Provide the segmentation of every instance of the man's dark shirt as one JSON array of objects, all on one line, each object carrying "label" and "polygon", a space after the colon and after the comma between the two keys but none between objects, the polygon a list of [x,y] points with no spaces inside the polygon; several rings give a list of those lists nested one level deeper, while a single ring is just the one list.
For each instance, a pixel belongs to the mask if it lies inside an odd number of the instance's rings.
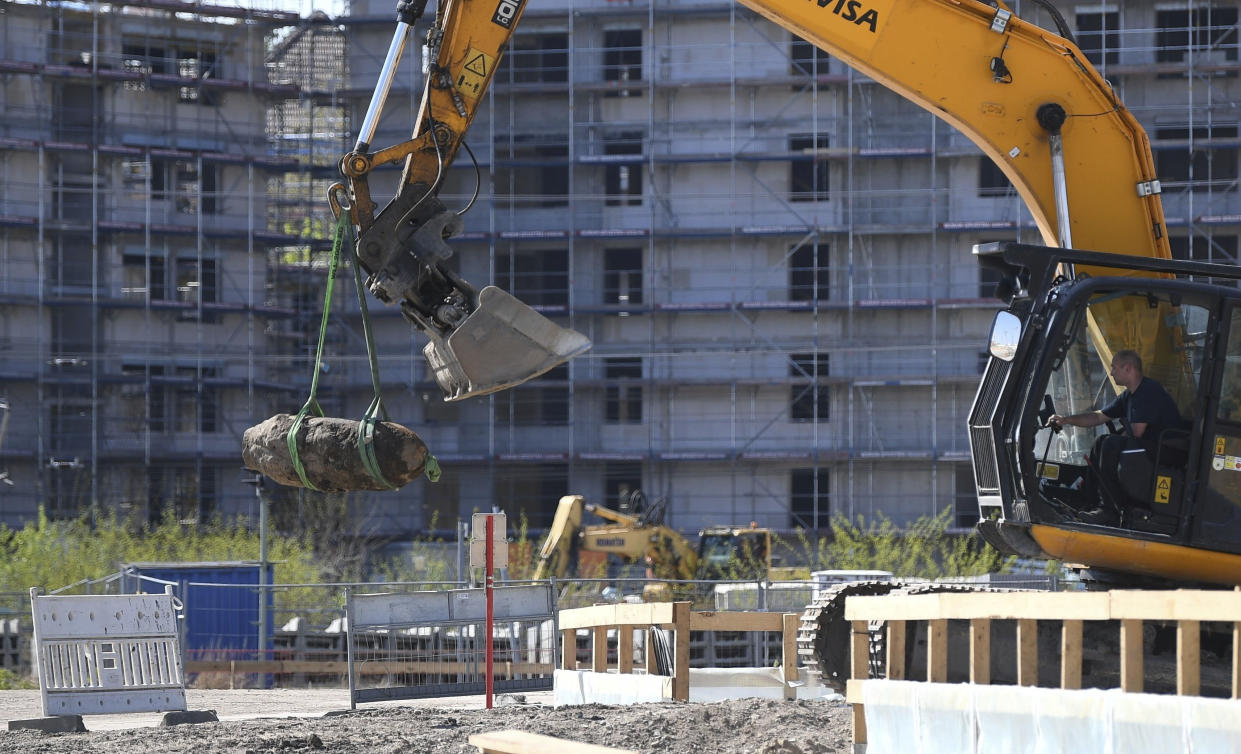
[{"label": "man's dark shirt", "polygon": [[1102,413],[1113,419],[1120,418],[1126,419],[1127,431],[1132,437],[1132,427],[1134,423],[1145,423],[1147,426],[1139,442],[1153,458],[1158,444],[1159,433],[1166,429],[1182,427],[1182,423],[1176,403],[1167,391],[1157,381],[1144,376],[1137,389],[1131,393],[1128,389],[1102,409]]}]

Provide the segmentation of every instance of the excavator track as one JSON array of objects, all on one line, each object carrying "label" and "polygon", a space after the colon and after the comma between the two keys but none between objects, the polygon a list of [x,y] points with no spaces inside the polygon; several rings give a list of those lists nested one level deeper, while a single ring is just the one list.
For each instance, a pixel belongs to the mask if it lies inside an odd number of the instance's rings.
[{"label": "excavator track", "polygon": [[797,637],[799,664],[818,678],[820,683],[843,694],[850,673],[850,624],[844,617],[845,600],[850,596],[881,596],[901,588],[902,582],[878,581],[857,581],[831,585],[819,593],[802,614]]},{"label": "excavator track", "polygon": [[[851,671],[850,652],[851,627],[844,614],[846,599],[851,596],[880,596],[895,593],[912,595],[951,592],[957,593],[1002,591],[989,587],[970,584],[948,584],[929,582],[910,583],[899,581],[860,581],[836,584],[820,592],[802,614],[797,637],[799,661],[802,667],[818,678],[820,683],[842,693]],[[874,621],[868,627],[870,637],[869,654],[870,676],[876,678],[885,677],[885,634],[882,621]]]}]

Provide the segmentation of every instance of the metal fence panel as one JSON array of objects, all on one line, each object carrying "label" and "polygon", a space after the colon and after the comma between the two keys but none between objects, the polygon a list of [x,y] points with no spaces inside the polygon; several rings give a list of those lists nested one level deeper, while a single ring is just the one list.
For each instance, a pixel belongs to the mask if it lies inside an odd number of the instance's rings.
[{"label": "metal fence panel", "polygon": [[485,693],[485,656],[488,640],[493,648],[493,689],[497,692],[551,690],[556,659],[556,600],[550,583],[495,587],[493,594],[493,634],[485,635],[485,590],[480,588],[427,592],[346,594],[348,677],[352,708],[362,702]]}]

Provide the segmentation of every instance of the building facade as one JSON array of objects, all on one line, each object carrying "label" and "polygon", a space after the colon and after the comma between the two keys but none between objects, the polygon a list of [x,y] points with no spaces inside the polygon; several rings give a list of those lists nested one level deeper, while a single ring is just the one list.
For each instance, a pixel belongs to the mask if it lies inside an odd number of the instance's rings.
[{"label": "building facade", "polygon": [[269,104],[293,92],[270,85],[264,60],[273,32],[297,21],[297,15],[264,9],[138,2],[133,4],[5,3],[0,9],[0,321],[0,397],[6,405],[6,430],[0,442],[0,465],[9,482],[0,493],[0,521],[14,527],[43,509],[55,518],[108,509],[129,516],[196,521],[233,508],[239,474],[238,438],[254,411],[256,395],[271,389],[264,367],[268,329],[292,316],[268,305],[267,247],[292,240],[269,232],[267,179],[297,165],[274,157],[267,119]]},{"label": "building facade", "polygon": [[[974,242],[1039,239],[1027,213],[998,170],[958,132],[739,5],[716,1],[543,0],[529,5],[486,101],[441,192],[449,207],[471,206],[454,249],[461,274],[476,285],[493,282],[594,341],[592,350],[533,382],[494,396],[443,404],[421,358],[422,338],[392,309],[371,301],[386,405],[393,419],[420,432],[445,469],[441,482],[349,499],[366,528],[395,536],[453,529],[454,520],[497,505],[535,529],[547,526],[559,496],[574,492],[614,506],[635,489],[668,501],[668,523],[682,529],[753,522],[778,529],[826,529],[830,515],[910,521],[951,507],[964,527],[975,514],[965,421],[981,369],[984,338],[997,303],[970,253]],[[3,46],[6,152],[0,254],[0,347],[25,356],[0,366],[10,420],[0,457],[16,486],[0,490],[5,521],[28,516],[40,500],[163,507],[177,478],[194,478],[201,511],[247,512],[256,496],[239,471],[240,431],[276,411],[294,412],[306,397],[323,293],[328,242],[325,191],[367,105],[394,28],[392,2],[357,0],[340,19],[247,16],[244,24],[197,16],[182,23],[221,40],[191,59],[170,42],[147,40],[143,59],[114,15],[15,5],[49,39],[72,17],[96,56],[166,61],[132,66],[167,103],[153,104],[96,64],[61,74],[81,48],[55,58],[7,23]],[[1237,5],[1138,4],[1061,6],[1081,45],[1149,131],[1156,153],[1175,254],[1235,262],[1241,207],[1237,197]],[[319,401],[330,415],[361,416],[373,394],[349,274],[338,283]],[[421,89],[417,38],[407,51],[373,145],[408,139]],[[99,136],[85,152],[64,149],[65,89],[90,86]],[[208,61],[209,50],[237,91],[164,80]],[[390,196],[399,171],[388,168],[372,179],[377,199]],[[193,211],[179,211],[177,186],[197,186]],[[36,113],[23,133],[9,114],[16,106]],[[183,119],[209,115],[211,126],[183,131]],[[183,103],[181,90],[197,88],[214,99]],[[1055,28],[1032,4],[1017,14]],[[203,490],[203,468],[214,469],[210,505]],[[128,467],[133,491],[112,481]],[[139,138],[122,121],[147,128]]]}]

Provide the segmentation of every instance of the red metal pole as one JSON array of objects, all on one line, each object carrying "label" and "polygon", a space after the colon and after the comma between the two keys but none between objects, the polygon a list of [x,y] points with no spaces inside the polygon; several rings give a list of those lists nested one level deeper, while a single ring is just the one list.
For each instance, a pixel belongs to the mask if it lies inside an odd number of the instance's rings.
[{"label": "red metal pole", "polygon": [[486,518],[485,572],[485,596],[486,600],[485,619],[485,636],[486,708],[491,709],[493,705],[493,632],[493,561],[494,553],[493,548],[494,516],[489,514]]}]

